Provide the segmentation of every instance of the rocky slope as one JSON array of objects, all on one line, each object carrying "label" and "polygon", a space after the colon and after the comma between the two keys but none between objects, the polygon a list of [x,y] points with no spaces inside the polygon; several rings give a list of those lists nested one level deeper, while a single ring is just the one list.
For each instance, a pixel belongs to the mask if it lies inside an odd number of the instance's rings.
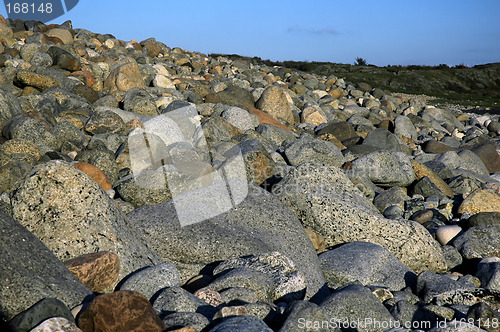
[{"label": "rocky slope", "polygon": [[425,98],[393,93],[363,83],[353,84],[335,76],[321,76],[277,66],[272,67],[169,47],[153,39],[130,42],[72,27],[71,22],[56,25],[0,19],[0,250],[0,320],[3,328],[18,331],[265,331],[338,330],[353,327],[374,332],[397,327],[437,331],[498,329],[500,293],[500,124],[498,115],[467,114],[460,109],[428,106]]}]

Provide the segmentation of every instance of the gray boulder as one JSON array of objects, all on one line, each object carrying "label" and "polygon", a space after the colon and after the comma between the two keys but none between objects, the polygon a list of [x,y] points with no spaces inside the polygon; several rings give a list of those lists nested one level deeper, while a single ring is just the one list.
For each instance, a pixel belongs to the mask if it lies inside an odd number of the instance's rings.
[{"label": "gray boulder", "polygon": [[0,210],[0,250],[2,254],[0,258],[0,320],[8,321],[20,313],[26,310],[39,301],[45,298],[57,298],[71,308],[82,303],[85,298],[92,295],[91,291],[81,283],[49,249],[42,242],[19,223]]},{"label": "gray boulder", "polygon": [[[330,317],[337,322],[338,326],[343,329],[350,328],[356,328],[362,331],[383,331],[396,324],[394,319],[389,312],[379,300],[369,289],[359,285],[353,284],[341,288],[337,290],[321,302],[320,307],[324,309]],[[379,326],[375,325],[376,322]]]},{"label": "gray boulder", "polygon": [[165,314],[169,314],[177,312],[195,312],[201,314],[211,320],[216,312],[216,308],[210,305],[204,301],[180,287],[176,286],[167,288],[158,293],[152,301],[153,307],[157,310]]},{"label": "gray boulder", "polygon": [[162,320],[168,330],[177,329],[187,327],[195,328],[193,329],[197,332],[200,332],[209,325],[210,321],[206,317],[201,314],[192,312],[178,312],[170,314],[163,317]]},{"label": "gray boulder", "polygon": [[159,111],[154,100],[150,94],[146,90],[139,88],[132,88],[126,92],[124,102],[124,110],[130,112],[145,116],[154,116],[159,115]]},{"label": "gray boulder", "polygon": [[207,332],[231,332],[235,331],[256,332],[272,332],[273,330],[266,325],[262,320],[256,317],[252,316],[238,316],[225,319]]},{"label": "gray boulder", "polygon": [[147,267],[133,273],[125,278],[118,287],[118,290],[130,290],[138,292],[144,295],[146,298],[151,299],[155,293],[162,289],[167,287],[180,286],[180,282],[179,273],[174,265],[170,263],[162,263],[158,265]]},{"label": "gray boulder", "polygon": [[387,187],[398,186],[405,187],[412,183],[415,179],[415,174],[411,164],[410,158],[405,154],[400,152],[376,151],[355,159],[352,163],[352,172],[360,177],[367,177],[374,183],[383,187]]},{"label": "gray boulder", "polygon": [[287,317],[279,332],[301,332],[305,331],[309,332],[316,331],[320,332],[341,331],[341,329],[330,326],[326,326],[322,325],[322,322],[329,321],[330,317],[323,308],[313,303],[305,301],[295,301],[287,307],[284,313]]},{"label": "gray boulder", "polygon": [[0,136],[2,133],[2,128],[7,121],[14,116],[23,112],[23,110],[17,98],[10,92],[4,89],[0,89]]},{"label": "gray boulder", "polygon": [[256,125],[254,116],[250,115],[250,113],[244,109],[234,106],[229,107],[221,113],[221,117],[225,120],[230,123],[234,126],[243,131],[255,129],[255,125]]},{"label": "gray boulder", "polygon": [[161,262],[157,254],[137,239],[121,211],[100,186],[86,174],[67,163],[62,161],[52,161],[45,164],[40,164],[34,167],[31,172],[16,188],[11,194],[11,200],[13,217],[34,234],[61,260],[67,260],[87,253],[106,250],[117,254],[120,260],[120,268],[119,279],[144,266],[153,265]]},{"label": "gray boulder", "polygon": [[463,257],[467,259],[483,258],[493,256],[500,256],[500,232],[497,228],[481,226],[476,226],[470,228],[464,233],[456,238],[453,242],[453,246],[455,246]]},{"label": "gray boulder", "polygon": [[[146,243],[157,251],[165,261],[173,262],[179,270],[182,283],[196,275],[208,264],[214,262],[242,256],[274,251],[285,252],[298,268],[305,276],[307,284],[306,298],[310,298],[323,287],[325,281],[319,266],[319,262],[313,246],[296,216],[275,197],[257,186],[250,184],[248,194],[240,204],[226,212],[197,223],[181,227],[175,206],[174,201],[170,200],[160,204],[138,208],[127,215],[131,223]],[[207,195],[214,195],[210,191],[202,194]]]},{"label": "gray boulder", "polygon": [[365,242],[349,242],[337,248],[330,250],[319,255],[320,264],[327,282],[332,282],[338,285],[342,285],[351,282],[358,281],[365,285],[369,285],[385,287],[391,290],[399,290],[408,286],[412,286],[416,281],[416,275],[402,263],[391,253],[386,249],[376,244]]},{"label": "gray boulder", "polygon": [[316,139],[311,137],[301,137],[301,138],[288,145],[285,149],[285,157],[291,165],[296,166],[305,162],[309,162],[313,161],[318,162],[326,162],[335,166],[339,167],[343,165],[345,161],[345,159],[339,148],[330,142]]},{"label": "gray boulder", "polygon": [[489,262],[480,262],[477,268],[476,277],[478,277],[481,282],[481,286],[484,288],[493,290],[500,291],[500,262],[496,258],[495,261]]},{"label": "gray boulder", "polygon": [[369,132],[363,141],[363,145],[367,145],[376,147],[380,150],[386,150],[394,152],[408,152],[409,149],[400,138],[393,134],[385,128],[378,128]]},{"label": "gray boulder", "polygon": [[394,120],[394,134],[399,135],[416,140],[418,135],[415,127],[411,120],[406,116],[402,115],[398,115]]},{"label": "gray boulder", "polygon": [[443,271],[446,267],[444,259],[438,243],[433,239],[425,228],[416,222],[404,220],[391,220],[383,218],[378,211],[363,195],[339,168],[323,163],[305,163],[290,172],[273,189],[274,194],[297,215],[305,228],[311,229],[322,236],[327,247],[343,243],[357,241],[364,241],[377,244],[385,248],[395,255],[400,261],[414,271],[419,272],[423,270]]},{"label": "gray boulder", "polygon": [[437,296],[442,298],[448,295],[464,290],[471,290],[475,288],[474,284],[462,279],[454,280],[446,276],[433,273],[429,271],[424,271],[418,275],[416,290],[416,294],[422,298],[424,302],[429,303],[433,301]]}]

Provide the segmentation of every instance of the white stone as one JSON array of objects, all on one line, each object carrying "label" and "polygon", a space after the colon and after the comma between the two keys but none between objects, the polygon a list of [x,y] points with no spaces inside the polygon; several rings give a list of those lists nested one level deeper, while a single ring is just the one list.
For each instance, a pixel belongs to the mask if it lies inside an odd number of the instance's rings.
[{"label": "white stone", "polygon": [[462,229],[461,227],[457,225],[443,225],[445,226],[440,226],[436,231],[436,238],[441,245],[445,245],[448,243],[463,230]]},{"label": "white stone", "polygon": [[167,77],[163,75],[157,74],[153,80],[153,85],[156,87],[165,88],[176,89],[176,88],[173,82]]}]

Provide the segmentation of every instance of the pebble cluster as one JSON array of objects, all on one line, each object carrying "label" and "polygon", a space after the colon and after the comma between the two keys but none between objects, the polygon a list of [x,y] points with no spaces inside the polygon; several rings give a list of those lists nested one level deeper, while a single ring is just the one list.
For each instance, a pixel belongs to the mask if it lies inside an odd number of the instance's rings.
[{"label": "pebble cluster", "polygon": [[[431,106],[425,97],[391,93],[363,83],[353,84],[334,76],[323,77],[281,67],[271,67],[169,47],[155,39],[123,41],[111,36],[73,28],[71,22],[56,25],[0,19],[0,329],[16,331],[375,331],[500,331],[500,115],[477,115],[454,108]],[[222,178],[235,171],[234,183]]]}]

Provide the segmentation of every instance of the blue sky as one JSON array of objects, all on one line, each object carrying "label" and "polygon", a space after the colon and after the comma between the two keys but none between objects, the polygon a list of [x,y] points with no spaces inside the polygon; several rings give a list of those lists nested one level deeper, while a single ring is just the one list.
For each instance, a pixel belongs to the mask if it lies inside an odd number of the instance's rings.
[{"label": "blue sky", "polygon": [[[327,61],[342,63],[353,63],[356,57],[362,57],[372,64],[382,66],[390,64],[406,65],[411,64],[435,65],[443,63],[451,65],[462,64],[473,65],[500,61],[500,0],[451,1],[447,0],[378,0],[330,1],[234,0],[177,1],[161,0],[101,0],[81,0],[73,10],[49,23],[61,23],[66,20],[72,20],[74,28],[84,28],[94,32],[112,34],[122,40],[141,40],[153,37],[171,47],[178,46],[185,49],[207,53],[234,53],[274,60]],[[5,7],[1,7],[0,13],[7,17]]]}]

